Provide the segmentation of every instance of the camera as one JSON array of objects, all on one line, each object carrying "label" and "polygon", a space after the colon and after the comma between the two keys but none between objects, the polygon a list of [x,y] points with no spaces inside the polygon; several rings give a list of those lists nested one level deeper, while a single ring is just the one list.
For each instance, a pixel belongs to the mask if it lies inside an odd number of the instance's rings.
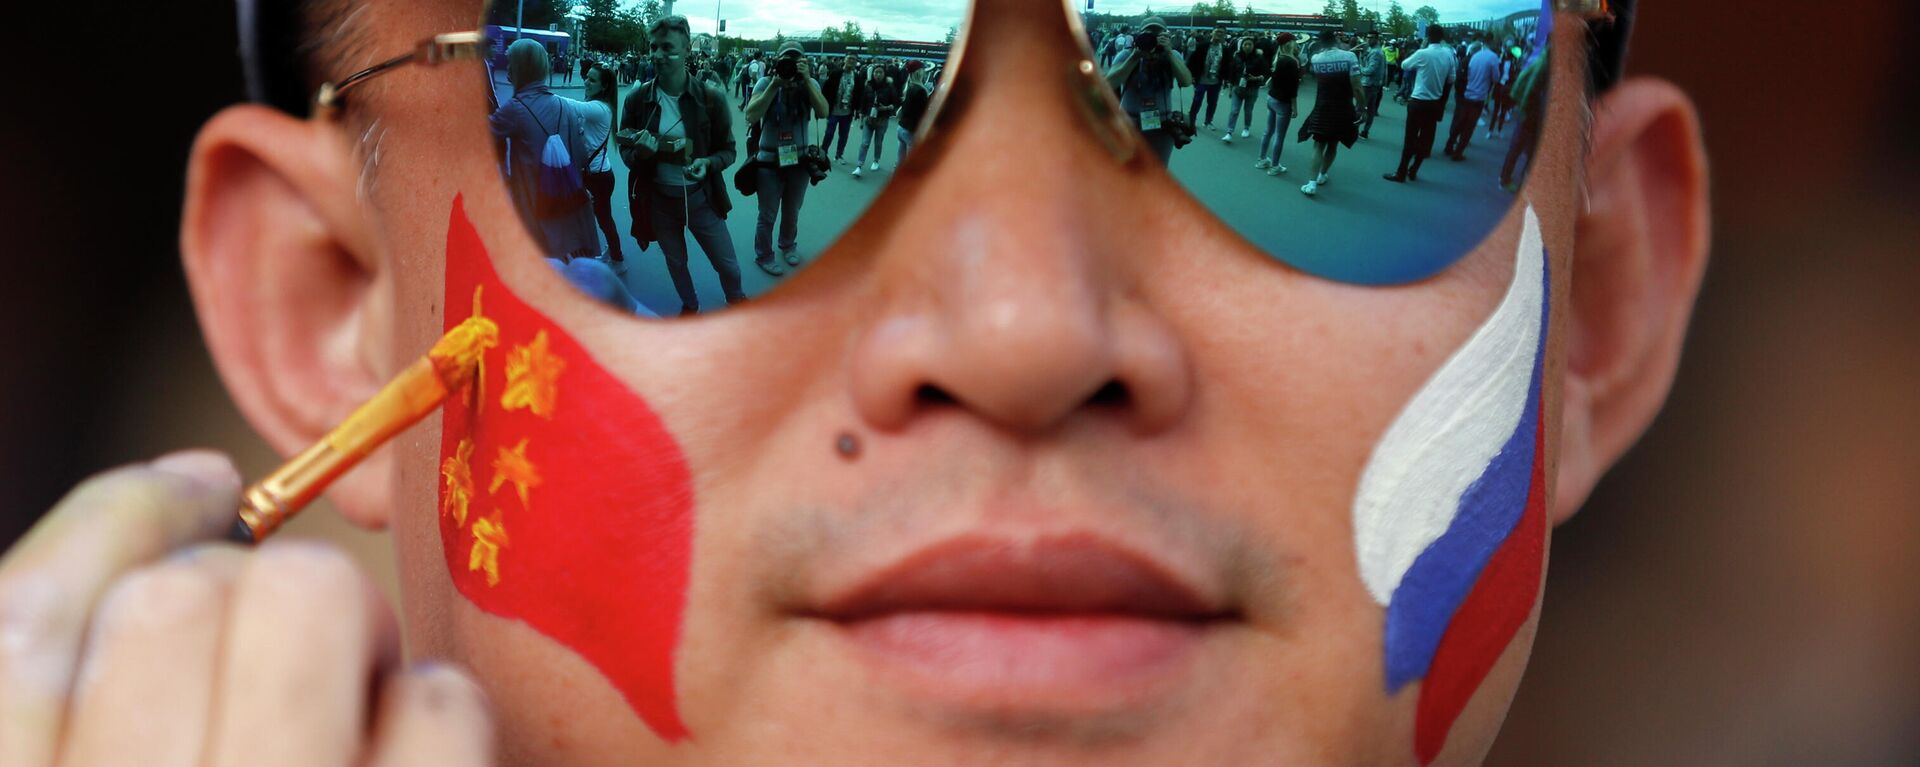
[{"label": "camera", "polygon": [[1134,40],[1134,45],[1136,50],[1146,53],[1152,53],[1158,50],[1160,37],[1159,33],[1153,32],[1142,32],[1135,35]]},{"label": "camera", "polygon": [[779,78],[787,80],[796,80],[799,76],[799,63],[796,59],[782,58],[775,61],[774,66],[774,72]]},{"label": "camera", "polygon": [[1192,142],[1196,134],[1196,129],[1187,114],[1176,111],[1163,117],[1162,130],[1171,141],[1175,149],[1182,148]]},{"label": "camera", "polygon": [[809,176],[810,185],[818,185],[830,175],[831,163],[828,159],[823,147],[816,145],[810,145],[803,148],[801,154],[801,167],[805,169]]}]

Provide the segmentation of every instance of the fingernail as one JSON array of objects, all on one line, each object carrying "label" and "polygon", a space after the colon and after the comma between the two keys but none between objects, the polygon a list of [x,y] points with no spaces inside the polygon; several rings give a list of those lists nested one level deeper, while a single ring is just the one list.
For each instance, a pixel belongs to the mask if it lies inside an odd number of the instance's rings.
[{"label": "fingernail", "polygon": [[149,464],[150,468],[189,479],[209,489],[237,486],[240,481],[238,472],[228,457],[221,453],[204,450],[192,450],[172,453],[155,460]]}]

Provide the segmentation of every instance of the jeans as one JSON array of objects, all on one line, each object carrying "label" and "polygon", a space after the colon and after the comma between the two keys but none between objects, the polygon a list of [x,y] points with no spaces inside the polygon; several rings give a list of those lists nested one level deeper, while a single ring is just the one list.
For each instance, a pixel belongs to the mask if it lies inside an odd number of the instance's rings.
[{"label": "jeans", "polygon": [[1384,87],[1380,85],[1364,86],[1367,102],[1367,110],[1362,117],[1361,134],[1365,135],[1369,134],[1374,121],[1378,114],[1384,91]]},{"label": "jeans", "polygon": [[610,171],[598,173],[585,173],[585,184],[592,200],[594,214],[606,242],[605,253],[613,260],[623,259],[621,237],[615,224],[611,203],[616,183],[614,173]]},{"label": "jeans", "polygon": [[1430,157],[1437,131],[1437,126],[1444,114],[1444,100],[1413,100],[1409,101],[1404,144],[1398,174],[1404,177],[1409,171],[1417,173],[1425,159]]},{"label": "jeans", "polygon": [[890,120],[868,122],[863,119],[862,124],[863,142],[859,151],[856,164],[865,162],[870,148],[872,149],[872,157],[871,162],[876,164],[881,161],[884,153],[884,139],[886,128],[891,124]]},{"label": "jeans", "polygon": [[[1162,128],[1151,131],[1146,131],[1142,134],[1147,143],[1164,166],[1170,167],[1170,159],[1174,149],[1173,140]],[[1138,121],[1136,116],[1136,126]]]},{"label": "jeans", "polygon": [[1192,103],[1189,109],[1189,118],[1197,127],[1201,124],[1198,117],[1203,99],[1208,102],[1205,125],[1209,126],[1213,124],[1218,104],[1218,98],[1221,87],[1219,83],[1208,84],[1202,83],[1196,80],[1194,84],[1195,92]]},{"label": "jeans", "polygon": [[903,163],[914,143],[914,133],[903,126],[896,126],[896,133],[899,145],[897,156],[896,165]]},{"label": "jeans", "polygon": [[756,196],[759,202],[759,213],[755,238],[755,252],[757,261],[764,265],[774,264],[774,228],[777,217],[780,225],[778,243],[780,252],[790,252],[797,247],[798,219],[810,180],[805,167],[798,165],[787,168],[780,168],[770,162],[757,167],[758,181]]},{"label": "jeans", "polygon": [[[1260,155],[1275,165],[1279,164],[1283,149],[1287,142],[1287,135],[1293,116],[1294,106],[1269,96],[1267,100],[1268,114],[1267,130],[1262,140]],[[1269,144],[1271,144],[1271,154],[1269,154]]]},{"label": "jeans", "polygon": [[1237,122],[1242,124],[1245,130],[1250,130],[1253,122],[1254,101],[1258,98],[1259,90],[1251,88],[1244,89],[1234,88],[1230,94],[1231,98],[1226,130],[1231,133]]},{"label": "jeans", "polygon": [[1533,160],[1534,142],[1538,134],[1540,120],[1527,115],[1522,115],[1517,132],[1514,136],[1505,160],[1501,174],[1502,185],[1510,185],[1516,181],[1514,175],[1522,155],[1526,155],[1529,167]]},{"label": "jeans", "polygon": [[826,127],[821,140],[820,146],[824,150],[833,143],[836,135],[836,128],[838,128],[838,145],[834,153],[835,159],[844,159],[844,152],[852,130],[852,114],[829,116],[826,121]]},{"label": "jeans", "polygon": [[652,224],[684,312],[698,312],[699,302],[688,267],[689,254],[684,234],[690,230],[719,277],[727,303],[734,304],[745,300],[740,269],[729,230],[710,205],[705,184],[697,184],[676,190],[664,189],[656,184],[652,188],[651,213]]},{"label": "jeans", "polygon": [[1469,100],[1462,98],[1457,101],[1449,138],[1445,147],[1448,155],[1463,155],[1470,143],[1476,124],[1483,112],[1486,102]]}]

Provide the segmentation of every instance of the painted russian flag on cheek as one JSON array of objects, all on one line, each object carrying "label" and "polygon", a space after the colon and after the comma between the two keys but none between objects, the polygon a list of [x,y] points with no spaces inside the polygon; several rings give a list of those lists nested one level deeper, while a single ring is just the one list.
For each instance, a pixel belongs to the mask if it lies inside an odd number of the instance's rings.
[{"label": "painted russian flag on cheek", "polygon": [[1370,594],[1386,609],[1384,648],[1388,692],[1423,680],[1416,720],[1415,751],[1422,765],[1437,756],[1455,719],[1530,614],[1539,590],[1545,531],[1541,398],[1549,306],[1549,274],[1537,216],[1527,209],[1514,280],[1499,309],[1414,397],[1380,441],[1361,479],[1354,506],[1357,563]]}]

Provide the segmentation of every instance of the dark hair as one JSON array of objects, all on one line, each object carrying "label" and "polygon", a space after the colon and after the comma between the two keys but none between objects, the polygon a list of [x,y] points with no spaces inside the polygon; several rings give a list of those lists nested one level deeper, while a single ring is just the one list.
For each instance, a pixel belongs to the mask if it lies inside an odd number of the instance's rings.
[{"label": "dark hair", "polygon": [[1435,43],[1446,42],[1448,37],[1446,29],[1438,25],[1429,25],[1426,34],[1426,38],[1429,43]]},{"label": "dark hair", "polygon": [[589,76],[596,73],[600,76],[601,88],[600,94],[596,96],[590,96],[589,100],[600,101],[607,104],[616,114],[615,124],[617,124],[617,112],[618,108],[617,99],[617,80],[612,70],[604,64],[595,63],[588,71]]},{"label": "dark hair", "polygon": [[680,33],[687,47],[691,47],[691,35],[689,23],[686,17],[677,15],[663,17],[655,21],[648,29],[648,37],[654,37],[659,35],[664,31],[672,31]]}]

